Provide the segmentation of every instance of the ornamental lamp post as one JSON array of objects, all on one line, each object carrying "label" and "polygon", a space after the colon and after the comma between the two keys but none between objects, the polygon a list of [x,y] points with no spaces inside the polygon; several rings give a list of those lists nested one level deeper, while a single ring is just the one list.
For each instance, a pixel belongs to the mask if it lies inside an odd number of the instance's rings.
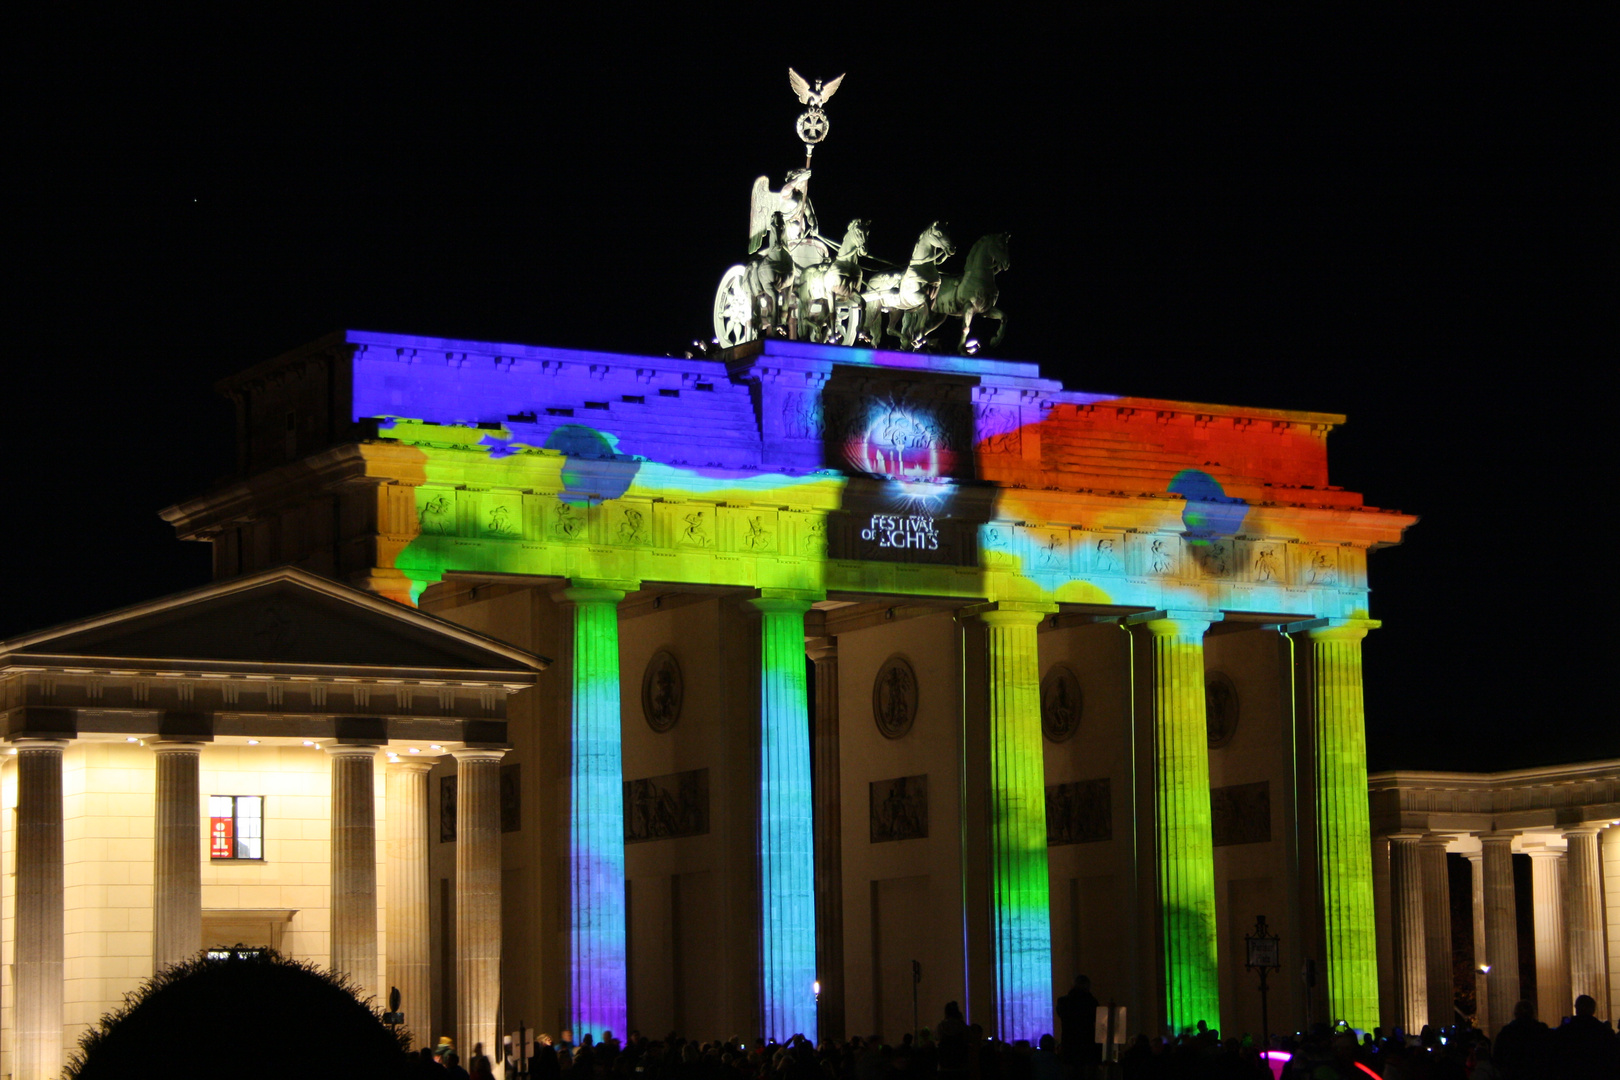
[{"label": "ornamental lamp post", "polygon": [[1265,915],[1259,915],[1252,933],[1245,935],[1246,951],[1246,970],[1259,971],[1259,989],[1261,1004],[1262,1045],[1269,1046],[1268,989],[1268,971],[1280,969],[1279,936],[1269,931]]}]

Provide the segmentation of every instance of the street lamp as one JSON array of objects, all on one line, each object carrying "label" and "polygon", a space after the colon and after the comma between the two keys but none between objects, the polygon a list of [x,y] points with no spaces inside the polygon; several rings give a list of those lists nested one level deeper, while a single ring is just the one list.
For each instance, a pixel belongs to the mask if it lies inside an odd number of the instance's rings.
[{"label": "street lamp", "polygon": [[1259,972],[1259,986],[1262,1016],[1262,1046],[1269,1046],[1269,1024],[1267,1004],[1268,984],[1268,971],[1280,969],[1279,936],[1270,932],[1264,915],[1259,915],[1252,933],[1245,935],[1247,957],[1245,966],[1249,970]]}]

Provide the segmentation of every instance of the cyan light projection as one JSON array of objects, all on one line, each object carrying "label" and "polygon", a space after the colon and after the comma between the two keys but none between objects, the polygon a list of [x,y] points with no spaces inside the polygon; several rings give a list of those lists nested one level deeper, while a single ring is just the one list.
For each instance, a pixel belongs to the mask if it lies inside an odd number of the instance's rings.
[{"label": "cyan light projection", "polygon": [[[1347,626],[1366,618],[1365,549],[1398,540],[1407,518],[1382,514],[1327,483],[1325,437],[1336,417],[1148,401],[1066,390],[1027,364],[771,341],[734,361],[640,357],[354,333],[354,418],[385,417],[379,433],[414,472],[415,522],[390,557],[415,596],[450,570],[539,575],[589,581],[684,583],[757,589],[762,601],[760,854],[762,991],[767,1036],[815,1035],[815,942],[809,756],[802,645],[803,609],[830,591],[959,598],[1042,612],[1065,602],[1184,614],[1163,642],[1157,789],[1168,1017],[1177,1024],[1219,1018],[1207,758],[1202,736],[1201,642],[1184,627],[1225,610],[1293,612]],[[1051,961],[1037,673],[1032,665],[1035,617],[990,634],[997,735],[994,903],[997,1030],[1005,1037],[1036,1037],[1052,1028]],[[574,1013],[577,1032],[625,1025],[623,899],[607,883],[623,875],[621,778],[616,771],[617,682],[605,670],[611,619],[603,617],[600,641],[575,640],[575,740],[595,755],[574,773]],[[1337,810],[1322,815],[1334,1011],[1355,1020],[1375,998],[1367,822]],[[1366,788],[1358,683],[1337,674],[1321,700],[1324,801]],[[1359,647],[1332,660],[1341,673],[1359,662]]]}]

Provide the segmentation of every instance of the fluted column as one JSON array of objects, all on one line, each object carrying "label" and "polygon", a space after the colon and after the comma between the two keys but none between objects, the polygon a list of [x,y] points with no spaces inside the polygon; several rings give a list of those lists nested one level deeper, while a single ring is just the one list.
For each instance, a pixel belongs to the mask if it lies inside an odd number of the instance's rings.
[{"label": "fluted column", "polygon": [[1490,964],[1484,927],[1484,896],[1483,851],[1466,854],[1471,870],[1471,886],[1472,938],[1474,949],[1474,974],[1476,1013],[1474,1024],[1480,1031],[1491,1031],[1488,996],[1487,975],[1482,969]]},{"label": "fluted column", "polygon": [[1493,1029],[1498,1030],[1512,1019],[1513,1009],[1521,994],[1515,899],[1511,855],[1512,833],[1491,833],[1481,837],[1486,948],[1491,969],[1486,976],[1489,1016]]},{"label": "fluted column", "polygon": [[419,1043],[429,1044],[430,998],[431,992],[428,807],[428,778],[433,762],[413,758],[391,762],[387,768],[387,850],[388,854],[387,955],[387,986],[399,989],[406,1025],[415,1032]]},{"label": "fluted column", "polygon": [[1449,883],[1446,856],[1449,839],[1445,835],[1428,834],[1419,843],[1420,874],[1424,893],[1425,980],[1426,990],[1426,1023],[1439,1027],[1450,1026],[1454,1020],[1455,998],[1452,967],[1453,959]]},{"label": "fluted column", "polygon": [[202,811],[199,774],[201,743],[159,742],[154,746],[155,756],[153,920],[153,972],[192,957],[201,947],[201,919]]},{"label": "fluted column", "polygon": [[1156,835],[1159,905],[1162,911],[1166,1023],[1177,1032],[1194,1027],[1200,1019],[1217,1027],[1220,1013],[1217,967],[1217,939],[1203,637],[1216,614],[1204,612],[1167,612],[1143,623],[1151,637],[1151,694],[1155,725],[1154,765]]},{"label": "fluted column", "polygon": [[1567,929],[1570,981],[1566,1016],[1572,1013],[1574,996],[1591,995],[1597,1002],[1597,1017],[1609,1018],[1609,1009],[1601,887],[1601,869],[1598,850],[1598,825],[1567,830],[1568,851],[1566,857]]},{"label": "fluted column", "polygon": [[501,844],[499,810],[499,763],[506,750],[477,748],[451,751],[458,764],[455,922],[457,1041],[468,1061],[475,1045],[481,1043],[486,1054],[497,1058],[500,1044],[498,1023],[501,959]]},{"label": "fluted column", "polygon": [[839,683],[836,638],[818,638],[807,652],[814,663],[815,692],[814,696],[813,755],[815,801],[815,872],[817,952],[817,975],[821,988],[818,1009],[818,1031],[823,1041],[843,1042],[845,1038],[844,989],[843,894],[841,867],[841,773],[839,723]]},{"label": "fluted column", "polygon": [[1390,837],[1393,941],[1400,1027],[1407,1032],[1420,1032],[1428,1014],[1424,897],[1418,834],[1398,834]]},{"label": "fluted column", "polygon": [[784,1042],[796,1033],[816,1042],[817,1024],[814,983],[817,978],[814,869],[814,825],[804,644],[804,615],[811,602],[787,590],[766,590],[751,602],[761,615],[759,852],[761,1029],[766,1037]]},{"label": "fluted column", "polygon": [[1361,641],[1378,622],[1350,618],[1310,631],[1316,770],[1318,853],[1329,1003],[1332,1016],[1369,1031],[1378,1021],[1377,945],[1368,793]]},{"label": "fluted column", "polygon": [[1570,994],[1570,969],[1566,938],[1564,903],[1564,853],[1556,850],[1538,849],[1529,852],[1532,862],[1533,919],[1538,1017],[1545,1023],[1556,1026],[1573,1000]]},{"label": "fluted column", "polygon": [[994,953],[994,1003],[998,1038],[1008,1042],[1018,1039],[1036,1040],[1052,1028],[1051,935],[1037,629],[1042,619],[1055,610],[1051,605],[1002,602],[977,609],[976,614],[986,627],[986,666],[990,754],[990,846],[991,924]]},{"label": "fluted column", "polygon": [[374,764],[377,746],[332,744],[325,747],[331,759],[330,820],[330,961],[332,970],[347,975],[363,996],[376,996],[377,964],[377,898]]},{"label": "fluted column", "polygon": [[18,742],[18,804],[16,813],[15,900],[15,966],[14,970],[17,1080],[55,1080],[63,1065],[64,894],[64,852],[62,754],[68,742],[56,739]]},{"label": "fluted column", "polygon": [[627,589],[607,587],[609,583],[577,581],[563,593],[571,603],[573,618],[570,653],[570,887],[570,1016],[576,1040],[588,1034],[600,1040],[603,1030],[626,1032],[628,996],[626,942],[624,824],[619,642],[617,608]]}]

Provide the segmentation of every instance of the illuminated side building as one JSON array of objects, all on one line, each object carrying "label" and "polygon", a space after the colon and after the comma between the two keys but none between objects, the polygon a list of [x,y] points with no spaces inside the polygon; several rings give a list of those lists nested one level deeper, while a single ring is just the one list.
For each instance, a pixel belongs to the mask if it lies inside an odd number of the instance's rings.
[{"label": "illuminated side building", "polygon": [[[499,833],[467,836],[466,762],[440,758],[403,832],[426,828],[425,858],[395,865],[393,807],[377,811],[376,856],[428,912],[396,933],[387,891],[378,894],[377,986],[406,985],[395,956],[427,956],[428,976],[403,1007],[421,1036],[534,1028],[825,1037],[910,1031],[914,985],[926,1025],[950,998],[994,1035],[1033,1039],[1054,1029],[1053,1002],[1080,972],[1142,1032],[1197,1023],[1258,1031],[1260,1003],[1242,966],[1245,934],[1261,914],[1278,934],[1286,974],[1312,960],[1318,984],[1275,978],[1270,1014],[1279,1029],[1313,1018],[1377,1024],[1379,976],[1361,689],[1361,640],[1370,628],[1366,557],[1414,521],[1329,484],[1325,439],[1340,416],[1130,398],[1065,389],[1029,364],[766,341],[715,359],[675,359],[345,332],[265,363],[221,385],[239,409],[238,480],[164,513],[183,538],[210,541],[221,585],[290,564],[508,645],[535,672],[503,716]],[[376,773],[417,768],[393,732],[410,718],[374,707]],[[497,883],[498,904],[469,916],[469,845],[485,881]],[[461,936],[492,911],[501,919],[499,939]],[[34,736],[11,723],[21,762]],[[275,835],[276,807],[265,799],[263,832]],[[8,764],[8,793],[32,775]]]}]

